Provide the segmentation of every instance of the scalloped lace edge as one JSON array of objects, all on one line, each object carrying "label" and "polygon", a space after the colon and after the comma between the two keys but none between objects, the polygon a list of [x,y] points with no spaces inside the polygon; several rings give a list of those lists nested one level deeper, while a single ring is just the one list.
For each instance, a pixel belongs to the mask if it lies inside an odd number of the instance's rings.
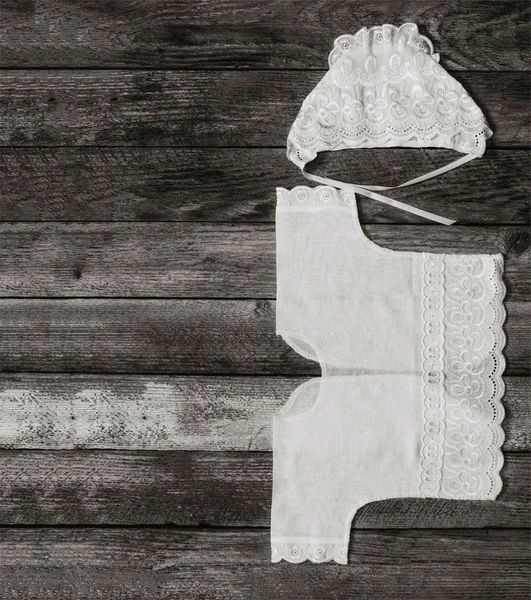
[{"label": "scalloped lace edge", "polygon": [[[320,138],[311,142],[292,132],[288,135],[286,155],[288,159],[295,163],[304,165],[314,160],[319,152],[358,149],[389,148],[402,147],[420,149],[440,148],[453,150],[465,154],[473,154],[479,157],[483,155],[486,150],[486,141],[493,136],[493,130],[485,123],[481,129],[470,132],[470,138],[474,138],[478,145],[472,146],[465,138],[462,142],[456,141],[456,131],[443,137],[440,130],[435,130],[429,134],[425,131],[422,132],[422,139],[419,139],[420,135],[416,130],[404,135],[399,136],[394,132],[383,132],[380,138],[375,140],[370,133],[358,136],[351,139],[344,137],[324,140]],[[461,131],[465,130],[464,125]],[[380,136],[379,132],[375,136]]]},{"label": "scalloped lace edge", "polygon": [[[505,391],[503,376],[506,361],[503,353],[506,343],[506,336],[503,328],[506,318],[504,302],[506,287],[503,280],[503,256],[426,254],[424,263],[423,324],[424,435],[423,439],[421,480],[418,489],[423,494],[456,499],[494,499],[502,489],[501,470],[505,461],[501,449],[506,435],[501,426],[505,413],[501,400]],[[474,286],[482,280],[481,275],[475,282],[472,264],[474,260],[486,261],[491,259],[493,268],[487,279],[489,283],[486,299],[468,302],[468,317],[483,304],[491,309],[491,321],[481,325],[492,333],[490,347],[484,337],[475,335],[480,344],[473,347],[474,331],[466,325],[465,314],[461,315],[461,323],[465,323],[457,333],[460,344],[475,351],[489,356],[490,372],[473,373],[473,359],[469,358],[472,376],[468,376],[467,369],[463,369],[463,379],[455,378],[450,384],[484,387],[491,381],[493,393],[487,398],[481,398],[474,407],[473,393],[463,392],[461,400],[455,395],[450,394],[443,384],[445,377],[445,363],[449,360],[467,362],[449,343],[450,333],[445,333],[446,325],[458,323],[448,320],[448,303],[455,313],[459,306],[446,287],[446,275],[461,287],[456,288],[463,297],[473,293]],[[489,419],[475,427],[486,430],[479,442],[473,438],[474,419],[467,421],[466,412],[479,409]],[[449,418],[447,408],[454,409],[460,405],[459,418]],[[455,271],[451,276],[446,272],[460,260],[461,277]],[[452,448],[451,439],[456,435],[462,438],[457,447],[459,452]],[[475,454],[480,455],[481,467],[469,464]],[[488,490],[480,483],[488,480]],[[461,464],[450,464],[456,457]],[[450,268],[445,260],[452,261]]]},{"label": "scalloped lace edge", "polygon": [[328,55],[328,63],[330,67],[345,50],[349,51],[350,47],[346,47],[345,43],[354,43],[362,45],[370,42],[376,35],[380,34],[382,39],[376,41],[383,41],[386,32],[390,31],[398,37],[403,37],[405,43],[412,44],[419,49],[429,54],[439,61],[439,54],[435,52],[433,43],[430,38],[420,33],[417,25],[412,22],[406,22],[399,26],[387,23],[380,25],[375,25],[368,28],[363,27],[353,34],[344,34],[335,38],[333,48]]},{"label": "scalloped lace edge", "polygon": [[315,563],[335,562],[344,565],[348,564],[347,560],[348,554],[348,544],[340,540],[330,542],[328,541],[305,541],[303,540],[290,542],[271,540],[271,563],[277,563],[283,560],[290,563],[297,564],[307,561]]},{"label": "scalloped lace edge", "polygon": [[494,295],[489,303],[493,310],[494,317],[492,327],[494,343],[491,353],[495,357],[493,371],[489,376],[493,383],[495,391],[490,401],[493,408],[495,417],[489,424],[492,435],[492,441],[488,449],[492,458],[491,464],[488,474],[491,482],[490,497],[495,498],[500,492],[502,488],[502,481],[500,473],[504,463],[504,457],[501,448],[505,440],[505,433],[501,425],[505,416],[505,410],[501,401],[505,392],[505,383],[503,379],[506,363],[503,352],[506,345],[506,335],[504,329],[507,313],[504,304],[506,293],[506,287],[502,277],[503,271],[503,259],[495,256],[494,261],[495,269],[490,279],[497,278]]},{"label": "scalloped lace edge", "polygon": [[341,191],[329,185],[319,185],[314,187],[310,187],[305,185],[298,185],[291,189],[280,187],[276,187],[276,200],[278,206],[324,206],[328,205],[333,206],[355,206],[355,195],[350,192]]}]

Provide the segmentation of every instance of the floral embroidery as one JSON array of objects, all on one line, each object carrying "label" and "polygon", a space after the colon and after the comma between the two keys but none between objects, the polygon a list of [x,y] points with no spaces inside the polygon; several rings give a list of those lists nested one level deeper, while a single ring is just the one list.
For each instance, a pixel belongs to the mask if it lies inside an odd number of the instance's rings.
[{"label": "floral embroidery", "polygon": [[482,392],[483,388],[479,379],[474,378],[467,374],[460,377],[457,383],[452,384],[449,388],[451,393],[455,396],[465,396],[468,398],[472,398],[480,396]]},{"label": "floral embroidery", "polygon": [[505,364],[502,352],[505,342],[505,336],[502,328],[505,317],[503,302],[505,287],[502,280],[502,256],[465,257],[457,255],[446,256],[447,318],[445,351],[447,359],[447,379],[446,392],[447,432],[444,449],[443,492],[457,498],[495,497],[501,488],[499,473],[503,460],[501,445],[504,438],[500,423],[504,415],[501,399],[504,386],[501,378]]},{"label": "floral embroidery", "polygon": [[325,96],[321,95],[318,99],[317,104],[318,108],[317,115],[317,122],[326,128],[333,127],[338,122],[339,106],[337,102],[331,101]]},{"label": "floral embroidery", "polygon": [[402,120],[408,117],[410,113],[411,99],[404,95],[400,89],[395,87],[390,89],[389,96],[391,101],[390,104],[390,113],[395,119]]},{"label": "floral embroidery", "polygon": [[[306,163],[311,161],[320,151],[351,147],[418,146],[420,138],[424,145],[452,148],[463,153],[483,154],[487,139],[492,133],[482,112],[460,83],[441,67],[430,41],[419,34],[415,24],[406,24],[399,28],[388,25],[359,31],[356,35],[339,37],[329,58],[330,68],[312,92],[306,97],[288,136],[288,157],[298,163],[303,155]],[[389,46],[389,52],[380,50],[380,45]]]},{"label": "floral embroidery", "polygon": [[459,96],[458,96],[457,92],[449,88],[448,82],[444,81],[437,82],[436,91],[436,99],[437,111],[444,117],[450,116],[456,113],[458,109]]},{"label": "floral embroidery", "polygon": [[427,93],[418,88],[413,91],[412,95],[414,100],[414,112],[417,117],[422,118],[426,118],[430,116],[434,113],[435,107],[435,102],[434,97]]},{"label": "floral embroidery", "polygon": [[477,325],[481,322],[482,316],[482,312],[480,308],[473,303],[466,300],[459,305],[456,305],[452,310],[452,320],[457,323],[472,325]]},{"label": "floral embroidery", "polygon": [[473,495],[480,489],[480,482],[479,478],[471,473],[462,470],[457,477],[452,480],[448,486],[448,491],[451,497],[455,498]]},{"label": "floral embroidery", "polygon": [[[464,350],[457,359],[449,359],[448,363],[449,365],[449,369],[457,373],[465,372],[470,373],[478,373],[483,367],[483,365],[480,357],[471,353],[470,351]],[[456,323],[459,323],[459,320],[455,320]]]},{"label": "floral embroidery", "polygon": [[363,103],[351,94],[342,93],[341,98],[341,102],[342,106],[341,111],[343,121],[347,124],[354,124],[363,119]]},{"label": "floral embroidery", "polygon": [[[473,279],[472,277],[463,277],[460,282],[460,286],[452,289],[451,292],[454,298],[458,300],[466,298],[473,300],[480,300],[484,293],[484,288],[482,280]],[[468,305],[469,310],[472,305]]]},{"label": "floral embroidery", "polygon": [[[425,310],[424,314],[425,332],[433,328],[433,314],[425,308],[431,304],[443,309],[442,325],[435,327],[445,331],[443,348],[431,347],[433,341],[426,335],[424,339],[424,352],[443,357],[442,371],[424,361],[424,381],[429,381],[431,376],[438,381],[442,378],[444,385],[440,398],[430,397],[425,386],[425,406],[433,405],[440,409],[437,413],[438,420],[426,411],[422,466],[424,471],[419,490],[426,495],[436,492],[440,483],[439,496],[453,498],[494,498],[502,487],[499,472],[504,459],[501,450],[504,435],[500,425],[504,415],[501,399],[504,389],[502,377],[505,363],[502,351],[505,344],[503,325],[505,314],[503,303],[505,288],[502,278],[502,257],[498,255],[475,257],[455,255],[425,255],[425,273],[437,271],[441,274],[436,294],[431,280],[426,280],[423,294]],[[444,430],[444,436],[434,437],[433,432],[438,434]],[[424,481],[429,477],[429,485]]]}]

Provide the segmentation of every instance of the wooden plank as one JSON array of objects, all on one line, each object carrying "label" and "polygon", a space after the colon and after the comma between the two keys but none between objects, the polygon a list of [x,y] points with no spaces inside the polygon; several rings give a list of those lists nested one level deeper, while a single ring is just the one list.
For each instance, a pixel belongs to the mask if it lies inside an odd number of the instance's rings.
[{"label": "wooden plank", "polygon": [[[274,298],[276,291],[275,254],[275,233],[273,224],[143,223],[0,223],[0,297],[102,297],[129,296],[133,297]],[[524,301],[530,298],[530,256],[531,236],[527,227],[434,227],[430,225],[406,226],[372,225],[365,228],[369,237],[381,245],[398,250],[465,252],[502,252],[506,255],[505,272],[508,300]]]},{"label": "wooden plank", "polygon": [[111,3],[102,0],[82,3],[49,0],[32,2],[3,2],[0,8],[0,67],[137,67],[176,68],[189,67],[318,68],[324,66],[335,37],[345,33],[355,33],[361,26],[390,22],[398,24],[409,21],[417,22],[423,34],[428,35],[442,56],[443,65],[455,68],[494,70],[516,70],[528,68],[529,44],[527,26],[529,19],[528,3],[516,0],[489,2],[451,0],[442,4],[406,0],[397,5],[390,0],[357,4],[320,0],[305,4],[295,0],[259,4],[250,0],[229,0],[161,3],[156,0],[115,0]]},{"label": "wooden plank", "polygon": [[[162,376],[80,375],[44,374],[2,374],[0,378],[0,448],[53,449],[68,448],[170,450],[270,451],[272,417],[287,401],[290,395],[307,378],[274,376],[270,377]],[[505,377],[506,390],[503,400],[506,414],[503,423],[505,438],[504,451],[531,451],[530,378]]]},{"label": "wooden plank", "polygon": [[[270,146],[283,147],[289,130],[305,98],[323,76],[323,71],[201,71],[5,70],[0,73],[0,104],[3,108],[0,124],[0,146]],[[516,146],[529,147],[529,122],[530,72],[459,72],[456,76],[472,96],[482,107],[495,133],[489,142],[490,147]]]},{"label": "wooden plank", "polygon": [[242,530],[84,529],[2,529],[0,543],[0,594],[5,598],[20,600],[65,599],[98,600],[166,600],[170,598],[256,600],[351,600],[355,598],[384,600],[432,598],[442,600],[527,600],[529,595],[529,535],[527,530],[352,531],[347,565],[270,563],[269,532]]},{"label": "wooden plank", "polygon": [[[270,527],[272,456],[270,452],[108,451],[62,451],[1,450],[0,455],[0,524],[126,525],[157,524]],[[529,523],[529,491],[530,455],[526,453],[504,453],[505,463],[501,474],[504,487],[496,500],[475,501],[427,499],[394,499],[366,504],[356,515],[353,526],[360,528],[447,527],[527,527]]]},{"label": "wooden plank", "polygon": [[[0,148],[0,220],[60,221],[242,221],[275,222],[275,186],[290,188],[307,182],[287,159],[283,148],[119,148],[78,147],[74,148]],[[529,224],[529,150],[488,150],[484,156],[468,165],[420,184],[392,191],[392,197],[428,210],[458,219],[460,224]],[[314,172],[345,181],[397,184],[432,170],[455,159],[456,153],[448,150],[427,149],[411,152],[407,149],[392,148],[323,153],[315,161]],[[364,223],[420,223],[420,218],[359,195],[360,220]]]},{"label": "wooden plank", "polygon": [[[267,300],[173,300],[106,299],[49,300],[32,299],[0,299],[1,326],[0,331],[0,365],[3,372],[57,372],[166,374],[266,374],[287,375],[320,374],[319,365],[296,354],[275,332],[275,302]],[[508,339],[504,354],[507,360],[506,375],[529,375],[531,303],[507,302],[508,317],[505,327]]]}]

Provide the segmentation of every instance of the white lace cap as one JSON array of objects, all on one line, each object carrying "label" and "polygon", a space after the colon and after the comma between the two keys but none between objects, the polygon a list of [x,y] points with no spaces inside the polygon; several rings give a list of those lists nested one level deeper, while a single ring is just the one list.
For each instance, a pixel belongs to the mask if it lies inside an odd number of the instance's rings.
[{"label": "white lace cap", "polygon": [[[493,133],[480,109],[461,84],[439,65],[439,55],[435,53],[432,42],[418,32],[417,24],[406,23],[398,27],[389,24],[361,29],[354,35],[343,35],[337,38],[329,57],[329,69],[314,89],[305,99],[288,136],[287,157],[302,170],[304,176],[316,182],[355,191],[446,224],[454,222],[394,201],[368,190],[379,191],[412,184],[433,177],[482,155],[485,151],[486,141]],[[441,168],[397,186],[354,185],[315,176],[304,171],[305,165],[316,157],[318,152],[354,148],[395,147],[435,147],[452,149],[467,155]]]}]

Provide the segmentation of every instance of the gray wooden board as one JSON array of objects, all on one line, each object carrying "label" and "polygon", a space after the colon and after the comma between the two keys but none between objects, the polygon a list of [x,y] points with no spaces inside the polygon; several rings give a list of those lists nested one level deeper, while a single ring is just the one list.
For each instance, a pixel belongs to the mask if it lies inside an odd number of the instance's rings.
[{"label": "gray wooden board", "polygon": [[7,600],[40,600],[51,598],[86,600],[167,600],[197,598],[204,600],[309,600],[349,600],[353,598],[387,600],[407,599],[468,600],[528,600],[529,562],[526,558],[530,536],[527,530],[418,530],[352,531],[348,557],[349,565],[270,564],[269,532],[253,530],[143,529],[9,529],[0,530],[0,595]]},{"label": "gray wooden board", "polygon": [[[307,381],[307,377],[257,376],[144,376],[122,375],[22,374],[0,374],[0,448],[88,448],[166,450],[271,451],[271,424],[273,415],[287,402],[290,395],[300,384]],[[506,377],[503,401],[505,416],[502,426],[505,434],[504,451],[531,451],[530,379],[522,377]]]},{"label": "gray wooden board", "polygon": [[[286,159],[285,148],[107,148],[85,147],[59,148],[17,148],[1,147],[0,152],[0,220],[60,221],[242,221],[273,222],[275,218],[275,186],[290,188],[305,183],[298,169]],[[458,219],[459,224],[529,224],[530,188],[529,176],[530,155],[528,150],[489,149],[483,157],[446,174],[406,188],[393,190],[387,195],[427,210]],[[397,184],[451,162],[458,154],[450,150],[387,148],[322,153],[312,164],[312,172],[351,182]],[[358,195],[360,218],[363,223],[432,223],[403,211]],[[285,135],[277,143],[283,146]]]},{"label": "gray wooden board", "polygon": [[[32,296],[55,297],[133,297],[274,298],[276,291],[275,260],[275,233],[273,224],[146,223],[0,223],[0,297],[23,297]],[[370,225],[365,228],[366,236],[378,244],[399,251],[431,251],[435,246],[438,252],[503,252],[507,259],[505,265],[506,299],[512,301],[530,300],[530,231],[524,226],[489,227],[409,225],[400,227],[400,236],[393,225]]]},{"label": "gray wooden board", "polygon": [[[0,331],[0,367],[2,371],[12,371],[162,374],[319,374],[319,365],[298,355],[275,332],[275,302],[268,300],[218,300],[193,299],[187,300],[133,299],[4,299],[0,301],[2,324]],[[529,332],[531,302],[506,302],[507,320],[504,327],[507,334],[507,343],[504,352],[507,362],[506,375],[529,375],[530,340]]]},{"label": "gray wooden board", "polygon": [[359,3],[322,0],[307,2],[294,0],[260,3],[249,0],[225,0],[192,2],[160,2],[156,0],[124,0],[81,2],[64,2],[60,0],[10,1],[0,5],[0,66],[89,67],[185,67],[322,68],[336,36],[357,31],[363,26],[386,23],[418,22],[422,34],[429,35],[445,67],[488,70],[523,69],[529,68],[529,4],[521,0],[506,0],[498,2],[448,0],[442,4],[406,0],[398,4],[392,0]]},{"label": "gray wooden board", "polygon": [[[270,527],[272,456],[270,452],[131,451],[65,450],[48,451],[36,450],[0,450],[0,524],[29,524],[68,525],[83,524],[120,525],[157,524]],[[366,504],[353,519],[355,527],[526,527],[529,522],[529,493],[530,453],[505,453],[502,473],[503,488],[496,500],[392,499]]]},{"label": "gray wooden board", "polygon": [[[206,71],[4,70],[0,72],[0,105],[3,109],[0,124],[0,146],[284,146],[288,131],[296,116],[304,99],[324,75],[323,71]],[[455,76],[482,108],[494,132],[488,147],[518,146],[528,148],[530,129],[529,109],[530,93],[530,72],[457,72]]]},{"label": "gray wooden board", "polygon": [[[246,0],[217,1],[93,0],[86,2],[7,0],[0,5],[0,210],[0,422],[0,593],[5,600],[253,599],[508,599],[529,598],[529,515],[529,331],[529,131],[529,2],[522,0],[483,1],[343,3],[328,0],[257,3]],[[367,25],[415,21],[432,40],[443,64],[480,105],[495,132],[483,157],[454,172],[388,195],[460,221],[465,227],[443,228],[360,196],[358,205],[367,236],[378,243],[396,250],[505,253],[508,304],[503,490],[494,502],[396,499],[366,504],[354,519],[348,565],[269,565],[269,514],[271,498],[271,418],[298,384],[319,373],[319,366],[298,356],[274,332],[274,242],[275,188],[308,183],[285,157],[286,136],[303,100],[323,75],[334,37]],[[440,150],[381,149],[322,154],[310,170],[348,181],[388,185],[400,183],[451,161],[456,153]],[[11,223],[18,220],[56,223]]]}]

